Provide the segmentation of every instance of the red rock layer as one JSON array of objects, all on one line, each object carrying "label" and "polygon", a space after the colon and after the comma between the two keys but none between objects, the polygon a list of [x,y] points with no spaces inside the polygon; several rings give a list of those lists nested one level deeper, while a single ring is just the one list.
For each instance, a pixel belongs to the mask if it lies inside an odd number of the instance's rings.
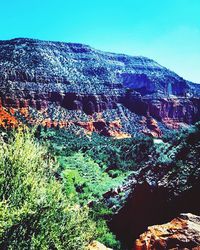
[{"label": "red rock layer", "polygon": [[11,109],[11,112],[8,112],[2,108],[0,108],[0,127],[6,128],[10,127],[8,128],[14,128],[18,126],[19,124],[18,120],[13,116],[12,111]]},{"label": "red rock layer", "polygon": [[149,99],[145,101],[148,103],[148,111],[150,115],[161,121],[168,119],[177,123],[184,123],[191,124],[199,120],[200,112],[200,99],[196,98],[178,97],[169,98],[168,96],[168,98],[156,99]]},{"label": "red rock layer", "polygon": [[149,136],[157,138],[162,136],[162,133],[160,129],[156,120],[151,117],[143,117],[141,121],[139,122],[144,125],[145,125],[147,129],[142,130],[143,133]]},{"label": "red rock layer", "polygon": [[[94,132],[96,132],[103,135],[116,138],[117,139],[128,138],[132,137],[130,135],[121,131],[122,127],[120,123],[120,121],[117,121],[107,122],[102,119],[97,119],[95,122],[94,120],[86,122],[77,121],[77,122],[72,121],[56,120],[51,120],[50,118],[46,118],[42,119],[34,118],[30,115],[29,110],[28,108],[18,108],[20,109],[12,108],[8,108],[6,109],[2,107],[0,107],[0,126],[6,128],[13,128],[18,126],[23,123],[21,123],[16,117],[16,113],[18,113],[21,117],[25,119],[27,123],[34,126],[35,125],[40,125],[48,128],[55,127],[68,127],[72,125],[73,124],[78,126],[84,128],[86,134],[90,134],[90,135]],[[47,115],[45,110],[43,110],[39,113],[43,114]]]},{"label": "red rock layer", "polygon": [[87,130],[87,133],[92,134],[90,133],[96,132],[106,136],[113,137],[117,138],[116,139],[128,138],[132,137],[130,135],[121,131],[122,127],[120,123],[120,121],[117,121],[107,122],[102,119],[100,119],[96,121],[82,122],[76,122],[75,125],[82,127]]}]

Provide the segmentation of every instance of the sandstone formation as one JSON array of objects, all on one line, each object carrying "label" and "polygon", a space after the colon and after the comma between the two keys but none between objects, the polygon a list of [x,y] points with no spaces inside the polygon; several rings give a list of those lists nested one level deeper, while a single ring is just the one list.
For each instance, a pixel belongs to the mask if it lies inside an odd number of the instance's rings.
[{"label": "sandstone formation", "polygon": [[[192,124],[199,120],[200,114],[200,90],[199,85],[187,81],[171,71],[148,58],[144,57],[136,57],[120,54],[108,53],[93,49],[89,46],[81,44],[42,41],[31,39],[20,38],[7,41],[0,41],[0,107],[17,109],[28,108],[34,109],[35,113],[42,111],[48,110],[50,106],[62,107],[67,110],[78,112],[77,122],[84,122],[83,115],[92,116],[96,114],[102,113],[104,121],[106,122],[115,121],[118,115],[122,126],[121,132],[129,133],[134,135],[143,132],[151,136],[159,137],[167,130],[181,127],[187,124]],[[145,124],[141,127],[136,116],[141,116],[160,122],[152,127],[149,123]],[[116,114],[112,121],[109,118],[114,111]],[[48,119],[52,120],[53,112],[50,111]],[[62,117],[62,120],[66,121],[66,117]],[[148,124],[153,128],[148,128]],[[107,117],[103,114],[106,113]]]},{"label": "sandstone formation", "polygon": [[147,249],[145,250],[162,249],[188,249],[190,250],[195,249],[200,249],[200,217],[192,214],[181,214],[180,216],[174,219],[168,223],[161,225],[150,226],[146,232],[140,235],[138,239],[135,241],[135,245],[133,250],[140,250]]},{"label": "sandstone formation", "polygon": [[121,131],[121,125],[119,121],[105,122],[102,118],[101,120],[85,122],[75,122],[75,125],[77,125],[86,129],[86,132],[90,134],[93,132],[96,132],[103,135],[108,136],[114,137],[117,139],[128,138],[132,137],[130,135]]}]

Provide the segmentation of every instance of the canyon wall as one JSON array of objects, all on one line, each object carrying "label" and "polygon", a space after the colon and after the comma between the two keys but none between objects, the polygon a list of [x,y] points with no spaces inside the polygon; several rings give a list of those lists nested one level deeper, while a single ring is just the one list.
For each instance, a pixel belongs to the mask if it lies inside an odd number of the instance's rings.
[{"label": "canyon wall", "polygon": [[[50,42],[23,38],[6,41],[0,41],[0,106],[6,108],[30,108],[38,110],[46,110],[52,103],[68,110],[80,111],[90,116],[94,114],[100,114],[105,111],[111,114],[121,105],[128,110],[127,112],[136,114],[138,116],[144,116],[148,119],[153,118],[163,125],[161,129],[165,127],[168,129],[180,127],[183,124],[192,124],[199,120],[200,116],[200,102],[199,85],[188,82],[173,72],[146,57],[136,57],[118,54],[103,52],[94,49],[87,45],[70,43]],[[122,124],[128,123],[132,123],[129,118],[120,113]]]}]

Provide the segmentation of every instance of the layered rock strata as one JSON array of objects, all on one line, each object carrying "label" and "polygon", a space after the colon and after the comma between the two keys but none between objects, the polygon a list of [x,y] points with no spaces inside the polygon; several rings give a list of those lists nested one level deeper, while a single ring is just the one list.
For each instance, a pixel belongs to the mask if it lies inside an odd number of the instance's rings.
[{"label": "layered rock strata", "polygon": [[[99,51],[94,49],[89,46],[81,44],[43,41],[32,39],[21,38],[5,41],[0,41],[0,106],[17,109],[30,107],[40,111],[48,108],[52,103],[68,110],[79,110],[90,116],[96,113],[100,113],[106,110],[114,110],[120,104],[127,108],[133,113],[144,116],[148,119],[152,117],[170,129],[179,127],[185,124],[192,124],[199,120],[200,112],[199,85],[188,82],[173,72],[146,57],[136,57]],[[159,128],[152,132],[147,131],[146,133],[153,136],[160,136]],[[123,125],[127,117],[124,117]]]}]

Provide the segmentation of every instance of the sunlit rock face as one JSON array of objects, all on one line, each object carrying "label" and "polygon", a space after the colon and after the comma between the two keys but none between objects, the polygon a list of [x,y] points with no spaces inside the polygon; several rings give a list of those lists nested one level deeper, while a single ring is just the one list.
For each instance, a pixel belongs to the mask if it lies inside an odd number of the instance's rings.
[{"label": "sunlit rock face", "polygon": [[92,243],[88,246],[87,250],[113,250],[110,248],[108,248],[104,245],[97,241],[95,241],[91,242]]},{"label": "sunlit rock face", "polygon": [[160,225],[150,226],[146,232],[140,235],[138,239],[136,240],[134,245],[133,250],[140,250],[145,249],[149,250],[158,249],[196,249],[200,249],[200,217],[192,214],[181,214],[180,216],[174,219],[168,223]]},{"label": "sunlit rock face", "polygon": [[119,121],[106,122],[102,119],[100,120],[85,122],[75,122],[75,125],[79,126],[85,129],[87,134],[91,134],[94,132],[96,132],[102,135],[112,137],[116,137],[114,138],[119,139],[129,138],[132,136],[130,135],[121,131],[121,127],[122,127]]},{"label": "sunlit rock face", "polygon": [[[18,109],[31,107],[36,110],[46,110],[52,103],[68,110],[73,110],[80,111],[89,116],[107,111],[113,112],[114,109],[118,116],[121,116],[122,129],[126,130],[124,124],[135,124],[138,129],[131,131],[128,129],[127,133],[132,133],[137,130],[138,133],[148,130],[148,126],[140,128],[140,125],[134,117],[130,121],[131,113],[141,116],[152,117],[163,124],[161,130],[165,127],[170,129],[177,127],[183,123],[190,124],[199,120],[200,114],[200,88],[198,84],[194,84],[185,80],[173,72],[146,57],[136,57],[119,54],[109,53],[96,50],[87,45],[71,43],[52,42],[21,38],[7,41],[0,41],[0,103],[2,107]],[[120,105],[127,109],[125,117],[121,109],[117,107]],[[148,131],[150,135],[154,136],[156,134]],[[168,127],[167,124],[173,124]]]}]

